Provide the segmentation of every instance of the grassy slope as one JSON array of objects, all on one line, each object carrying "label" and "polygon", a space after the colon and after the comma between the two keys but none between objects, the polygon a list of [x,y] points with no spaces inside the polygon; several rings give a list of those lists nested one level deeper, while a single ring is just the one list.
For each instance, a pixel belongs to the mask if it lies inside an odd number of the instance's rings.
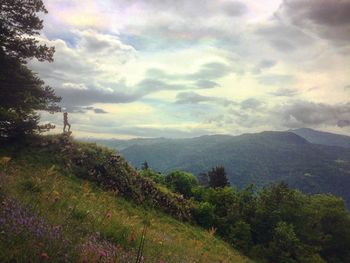
[{"label": "grassy slope", "polygon": [[[251,262],[246,258],[242,256],[228,245],[203,229],[176,220],[169,216],[153,210],[146,210],[110,192],[104,191],[92,183],[77,178],[63,169],[60,165],[51,162],[49,156],[41,156],[29,152],[21,154],[6,164],[0,165],[1,187],[2,195],[14,198],[25,206],[31,205],[48,224],[55,226],[62,226],[66,236],[77,245],[84,243],[89,236],[98,232],[102,237],[122,246],[124,251],[129,251],[125,262],[134,262],[142,230],[146,217],[150,224],[146,237],[144,252],[145,262],[158,262],[162,260],[168,262]],[[12,257],[23,260],[23,252],[29,249],[20,246],[9,248],[0,242],[0,251],[8,251],[0,254],[0,262]],[[0,152],[0,158],[9,154],[4,151]],[[76,261],[82,261],[81,256],[77,255]]]}]

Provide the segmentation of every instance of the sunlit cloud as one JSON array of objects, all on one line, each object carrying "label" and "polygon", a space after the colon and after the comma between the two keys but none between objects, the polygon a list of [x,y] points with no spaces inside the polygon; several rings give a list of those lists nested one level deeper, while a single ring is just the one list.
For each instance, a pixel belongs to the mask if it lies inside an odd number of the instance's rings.
[{"label": "sunlit cloud", "polygon": [[[63,97],[62,106],[69,112],[75,136],[127,138],[132,137],[187,137],[207,134],[224,133],[235,134],[268,130],[279,130],[305,126],[348,134],[350,130],[348,110],[350,74],[350,21],[347,15],[349,7],[348,1],[273,0],[269,1],[239,0],[170,1],[108,0],[97,1],[59,0],[45,0],[49,13],[45,18],[45,26],[40,41],[56,47],[55,61],[51,63],[30,62],[30,67],[36,72]],[[59,131],[62,115],[43,115],[43,120],[56,123]],[[332,15],[326,15],[324,10],[332,10]]]}]

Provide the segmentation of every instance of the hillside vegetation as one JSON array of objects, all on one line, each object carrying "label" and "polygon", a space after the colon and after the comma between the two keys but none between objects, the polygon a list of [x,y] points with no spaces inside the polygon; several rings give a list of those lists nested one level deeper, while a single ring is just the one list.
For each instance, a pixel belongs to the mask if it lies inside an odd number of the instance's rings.
[{"label": "hillside vegetation", "polygon": [[153,170],[167,173],[176,169],[187,171],[197,175],[205,173],[213,167],[220,165],[225,167],[230,182],[240,189],[252,184],[262,187],[272,182],[285,182],[291,187],[299,189],[306,193],[330,193],[342,197],[350,204],[350,160],[350,149],[339,147],[312,144],[303,138],[291,132],[265,132],[256,134],[247,134],[239,136],[216,135],[187,139],[174,139],[146,145],[137,144],[120,151],[133,166],[139,166],[145,159]]},{"label": "hillside vegetation", "polygon": [[[0,210],[0,262],[40,262],[44,260],[51,262],[135,262],[138,252],[143,231],[146,226],[146,237],[140,262],[251,262],[227,244],[215,237],[214,232],[208,231],[184,222],[190,220],[190,203],[179,195],[157,185],[148,178],[142,178],[115,152],[90,144],[77,143],[65,136],[55,136],[31,142],[25,146],[15,146],[1,147],[0,192],[1,203]],[[174,216],[169,216],[161,212],[162,211]],[[115,163],[110,164],[111,158]]]},{"label": "hillside vegetation", "polygon": [[60,136],[38,137],[18,143],[13,142],[0,149],[1,170],[0,207],[0,262],[38,262],[44,260],[54,262],[252,262],[244,254],[259,262],[318,263],[337,263],[350,261],[350,216],[342,199],[329,195],[306,195],[283,184],[272,185],[259,190],[252,186],[239,190],[229,186],[223,166],[211,170],[209,186],[200,185],[195,176],[187,172],[177,171],[164,175],[154,172],[144,162],[142,171],[136,171],[116,152],[96,145],[77,142],[65,134]]}]

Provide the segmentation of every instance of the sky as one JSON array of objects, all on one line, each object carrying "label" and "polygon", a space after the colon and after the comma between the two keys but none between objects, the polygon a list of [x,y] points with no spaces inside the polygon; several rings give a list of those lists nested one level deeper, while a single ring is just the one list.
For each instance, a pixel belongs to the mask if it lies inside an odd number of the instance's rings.
[{"label": "sky", "polygon": [[[228,0],[98,0],[43,0],[49,13],[43,16],[44,28],[38,39],[42,42],[55,47],[54,63],[33,61],[28,64],[62,99],[63,110],[68,112],[73,134],[77,137],[104,138],[167,137],[176,138],[193,137],[208,134],[230,134],[234,135],[271,130],[285,130],[304,127],[350,135],[350,0],[248,0],[244,1]],[[50,114],[42,112],[42,121],[56,124],[56,133],[62,130],[63,113]]]}]

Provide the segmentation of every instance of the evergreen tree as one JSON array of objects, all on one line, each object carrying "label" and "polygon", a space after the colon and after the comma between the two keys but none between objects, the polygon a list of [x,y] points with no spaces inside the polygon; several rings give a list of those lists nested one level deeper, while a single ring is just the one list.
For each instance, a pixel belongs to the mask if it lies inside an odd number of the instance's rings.
[{"label": "evergreen tree", "polygon": [[215,188],[221,187],[230,186],[230,184],[226,175],[226,172],[224,167],[222,166],[217,166],[210,171],[208,172],[209,182],[209,186]]},{"label": "evergreen tree", "polygon": [[38,13],[47,13],[47,11],[42,0],[0,0],[0,50],[8,56],[18,59],[24,64],[26,59],[35,58],[41,61],[53,61],[54,47],[48,47],[45,45],[39,44],[39,40],[33,37],[40,34],[40,31],[43,27],[43,21],[39,18]]},{"label": "evergreen tree", "polygon": [[148,170],[149,168],[148,162],[145,160],[142,164],[142,165],[141,169],[144,170]]},{"label": "evergreen tree", "polygon": [[28,59],[36,58],[40,61],[53,61],[54,48],[39,44],[39,41],[33,36],[38,35],[43,26],[43,22],[38,16],[39,12],[47,13],[42,0],[2,0],[0,3],[0,103],[0,138],[18,137],[46,129],[53,128],[50,126],[40,126],[37,111],[48,111],[51,113],[61,110],[58,105],[60,98],[56,96],[52,88],[45,86],[43,81],[39,77],[26,67],[26,63]]}]

